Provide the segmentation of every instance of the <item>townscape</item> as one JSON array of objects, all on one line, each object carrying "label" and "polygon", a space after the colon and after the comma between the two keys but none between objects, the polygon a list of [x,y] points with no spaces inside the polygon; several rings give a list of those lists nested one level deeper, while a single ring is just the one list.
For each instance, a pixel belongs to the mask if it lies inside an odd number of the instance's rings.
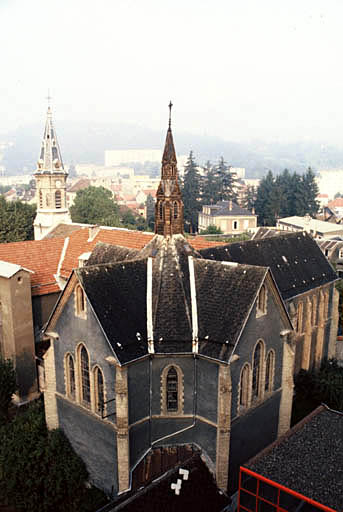
[{"label": "townscape", "polygon": [[[258,226],[258,193],[251,211],[244,207],[235,187],[236,175],[228,165],[223,171],[222,198],[196,209],[199,225],[194,220],[194,211],[187,218],[187,173],[195,183],[197,169],[190,155],[180,180],[172,130],[172,103],[163,154],[159,184],[149,195],[153,202],[154,232],[71,221],[71,214],[84,194],[102,192],[106,201],[114,201],[106,188],[89,185],[77,191],[73,206],[68,206],[68,173],[65,169],[49,105],[39,159],[34,175],[37,210],[33,223],[34,239],[0,244],[1,344],[2,366],[15,373],[11,414],[20,421],[43,398],[47,432],[62,432],[70,447],[85,465],[88,484],[102,492],[105,510],[154,510],[162,504],[167,510],[186,509],[208,510],[209,504],[216,510],[250,510],[252,500],[276,503],[283,498],[283,510],[296,510],[298,506],[337,511],[342,504],[340,465],[342,421],[341,398],[323,406],[315,400],[296,417],[300,393],[293,387],[298,378],[323,372],[325,367],[339,375],[342,352],[340,337],[338,275],[342,242],[338,217],[327,205],[318,212],[327,220],[309,216],[319,204],[314,196],[304,217],[278,218],[276,226]],[[311,480],[323,463],[323,451],[328,450],[335,474],[312,489]],[[8,494],[8,505],[18,503],[18,489]],[[2,467],[2,480],[14,477],[12,469]],[[306,175],[316,192],[311,170]],[[305,462],[309,467],[305,476],[300,468]],[[148,199],[141,216],[147,217]],[[92,208],[89,194],[86,212]],[[290,457],[288,445],[296,445]],[[117,210],[108,218],[116,221]],[[65,501],[71,507],[67,491]]]},{"label": "townscape", "polygon": [[343,512],[343,117],[341,60],[343,3],[336,0],[243,1],[67,0],[0,1],[1,80],[0,109],[0,512]]}]

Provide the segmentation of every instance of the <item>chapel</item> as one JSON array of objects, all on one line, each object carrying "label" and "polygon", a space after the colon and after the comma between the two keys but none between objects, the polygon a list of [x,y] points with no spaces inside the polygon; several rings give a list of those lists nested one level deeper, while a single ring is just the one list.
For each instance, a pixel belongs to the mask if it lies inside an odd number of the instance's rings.
[{"label": "chapel", "polygon": [[168,465],[168,456],[177,464],[187,450],[200,453],[220,489],[230,494],[237,490],[239,466],[289,430],[293,392],[293,374],[298,369],[318,365],[323,358],[332,355],[336,317],[334,284],[336,275],[311,236],[297,233],[249,243],[238,243],[196,250],[183,233],[183,209],[171,123],[169,119],[156,204],[154,237],[141,249],[98,242],[84,266],[74,269],[52,312],[45,329],[45,336],[50,345],[44,356],[45,374],[45,411],[48,428],[62,428],[75,450],[85,461],[92,482],[111,496],[143,486],[151,476],[150,463],[155,466],[154,477]]}]

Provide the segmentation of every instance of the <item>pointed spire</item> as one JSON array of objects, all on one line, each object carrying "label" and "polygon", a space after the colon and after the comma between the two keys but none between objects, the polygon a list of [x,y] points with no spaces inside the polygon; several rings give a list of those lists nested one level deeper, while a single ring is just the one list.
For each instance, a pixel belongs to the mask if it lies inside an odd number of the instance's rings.
[{"label": "pointed spire", "polygon": [[[169,121],[167,134],[165,144],[162,160],[162,165],[167,164],[172,164],[176,166],[177,162],[175,149],[173,139],[171,128],[171,110],[173,105],[171,101],[170,102],[168,106],[169,108]],[[163,173],[163,167],[162,169],[162,175]]]},{"label": "pointed spire", "polygon": [[51,97],[48,94],[48,105],[46,121],[40,155],[38,162],[38,167],[37,172],[52,173],[57,172],[61,173],[66,171],[64,171],[62,158],[55,131],[52,120],[52,111],[50,105],[50,101]]},{"label": "pointed spire", "polygon": [[167,133],[162,160],[161,179],[160,184],[158,188],[155,209],[155,233],[166,236],[183,233],[183,204],[178,179],[177,162],[171,127],[171,117],[172,101],[169,104],[169,120]]}]

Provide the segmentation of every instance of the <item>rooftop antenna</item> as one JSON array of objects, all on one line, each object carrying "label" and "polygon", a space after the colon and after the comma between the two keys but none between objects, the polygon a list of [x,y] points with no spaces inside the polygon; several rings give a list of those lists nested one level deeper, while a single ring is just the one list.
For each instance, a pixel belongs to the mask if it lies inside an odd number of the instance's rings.
[{"label": "rooftop antenna", "polygon": [[170,102],[168,106],[169,108],[169,129],[171,129],[171,112],[173,105],[171,101]]}]

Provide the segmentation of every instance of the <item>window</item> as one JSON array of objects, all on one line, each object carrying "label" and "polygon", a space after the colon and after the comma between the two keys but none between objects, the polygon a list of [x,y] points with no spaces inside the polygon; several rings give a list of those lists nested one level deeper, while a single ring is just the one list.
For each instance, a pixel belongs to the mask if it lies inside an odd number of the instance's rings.
[{"label": "window", "polygon": [[263,284],[260,289],[257,301],[257,316],[260,316],[266,314],[267,310],[267,293],[266,286]]},{"label": "window", "polygon": [[167,411],[177,411],[178,407],[178,378],[176,370],[174,367],[171,367],[168,372],[167,377]]},{"label": "window", "polygon": [[78,283],[75,288],[75,297],[76,311],[76,315],[81,317],[85,317],[86,309],[86,304],[84,292],[81,286]]},{"label": "window", "polygon": [[102,415],[102,414],[104,407],[104,381],[102,372],[100,368],[99,367],[95,367],[94,374],[94,379],[95,401],[95,412],[98,414]]},{"label": "window", "polygon": [[329,315],[329,291],[325,291],[324,294],[324,319],[327,319]]},{"label": "window", "polygon": [[161,201],[159,204],[159,218],[162,219],[163,219],[163,204]]},{"label": "window", "polygon": [[340,249],[339,252],[339,258],[342,259],[343,257],[343,249]]},{"label": "window", "polygon": [[39,207],[42,208],[43,208],[43,195],[41,189],[39,192]]},{"label": "window", "polygon": [[66,392],[67,396],[73,399],[75,399],[75,371],[74,362],[73,358],[71,354],[67,354],[66,359]]},{"label": "window", "polygon": [[174,219],[177,219],[178,217],[178,204],[175,200],[173,207],[173,215]]},{"label": "window", "polygon": [[90,383],[89,362],[89,358],[88,353],[85,347],[82,344],[79,350],[80,360],[80,399],[81,403],[87,407],[90,407]]},{"label": "window", "polygon": [[265,388],[266,393],[267,392],[271,392],[273,389],[274,366],[274,351],[270,350],[267,357],[266,364]]},{"label": "window", "polygon": [[246,408],[247,408],[249,404],[250,374],[250,369],[248,364],[245,364],[241,372],[240,383],[239,405],[241,409]]},{"label": "window", "polygon": [[183,373],[180,367],[176,365],[168,365],[162,370],[161,377],[161,415],[179,415],[183,414],[183,398],[184,394],[183,383]]},{"label": "window", "polygon": [[261,394],[261,387],[262,371],[263,349],[263,345],[261,341],[259,341],[256,346],[254,351],[253,358],[252,382],[252,398],[255,399],[259,398]]},{"label": "window", "polygon": [[238,221],[233,221],[233,230],[237,230],[238,228]]},{"label": "window", "polygon": [[61,208],[62,204],[61,190],[57,190],[55,193],[55,207],[56,209]]}]

